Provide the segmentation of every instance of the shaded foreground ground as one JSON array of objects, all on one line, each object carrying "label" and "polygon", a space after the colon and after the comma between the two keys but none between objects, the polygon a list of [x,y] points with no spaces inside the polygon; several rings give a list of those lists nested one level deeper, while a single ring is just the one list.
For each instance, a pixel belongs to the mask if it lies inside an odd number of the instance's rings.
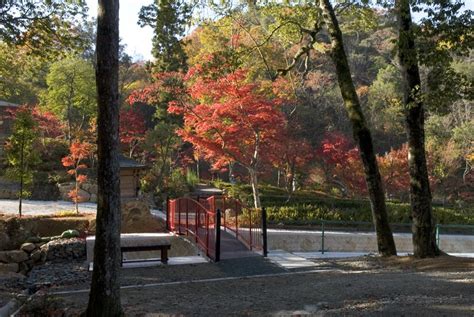
[{"label": "shaded foreground ground", "polygon": [[[322,315],[327,316],[338,315],[455,316],[474,316],[474,259],[446,257],[438,259],[415,260],[406,256],[385,260],[368,256],[352,259],[317,260],[317,267],[310,270],[285,270],[261,258],[229,260],[216,264],[187,265],[123,270],[122,302],[127,316],[159,316],[168,315],[203,316]],[[48,289],[56,308],[66,308],[66,315],[77,316],[86,306],[88,298],[87,290],[68,294],[60,292],[87,289],[87,283],[80,285],[64,284]],[[38,296],[35,302],[44,302],[44,297]]]}]

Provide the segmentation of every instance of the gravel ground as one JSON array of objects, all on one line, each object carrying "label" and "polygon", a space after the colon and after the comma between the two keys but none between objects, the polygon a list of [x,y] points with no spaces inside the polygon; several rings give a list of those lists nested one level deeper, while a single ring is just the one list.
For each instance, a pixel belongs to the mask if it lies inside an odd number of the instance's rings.
[{"label": "gravel ground", "polygon": [[[474,316],[474,260],[445,257],[441,259],[415,260],[408,258],[396,258],[392,260],[382,260],[376,257],[361,257],[349,259],[328,259],[315,261],[318,265],[310,271],[285,270],[261,258],[253,258],[223,261],[217,264],[205,264],[132,269],[123,269],[122,274],[123,285],[158,283],[153,286],[141,286],[122,289],[122,302],[127,316],[165,316],[169,315],[186,316],[298,316],[302,315],[333,316],[347,315],[354,316],[378,316],[382,315],[397,316]],[[88,292],[56,295],[61,301],[60,307],[67,307],[66,316],[76,316],[87,306]],[[48,291],[87,289],[87,283],[54,284]],[[74,270],[72,266],[60,268],[56,270]],[[89,273],[80,277],[69,279],[79,281]],[[178,284],[162,284],[174,281]]]}]

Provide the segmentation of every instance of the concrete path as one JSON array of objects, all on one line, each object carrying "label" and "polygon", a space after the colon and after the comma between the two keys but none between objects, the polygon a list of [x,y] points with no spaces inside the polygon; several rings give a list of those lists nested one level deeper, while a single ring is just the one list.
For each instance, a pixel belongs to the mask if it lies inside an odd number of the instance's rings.
[{"label": "concrete path", "polygon": [[[321,268],[321,265],[317,262],[312,260],[332,259],[358,257],[373,254],[369,252],[327,252],[323,253],[319,252],[289,252],[282,250],[271,250],[268,255],[269,260],[279,266],[285,269],[295,269],[315,267]],[[447,253],[452,256],[474,258],[474,253]],[[398,256],[406,256],[410,254],[405,252],[398,252]]]}]

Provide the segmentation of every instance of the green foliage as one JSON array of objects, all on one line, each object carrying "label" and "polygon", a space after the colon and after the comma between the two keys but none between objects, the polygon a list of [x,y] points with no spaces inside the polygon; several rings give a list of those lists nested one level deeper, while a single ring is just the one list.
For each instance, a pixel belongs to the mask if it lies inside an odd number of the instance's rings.
[{"label": "green foliage", "polygon": [[[304,225],[319,224],[321,220],[334,221],[346,221],[371,222],[372,218],[370,204],[369,200],[344,199],[336,198],[309,191],[296,191],[289,202],[284,190],[285,189],[266,185],[260,189],[262,205],[267,208],[269,224],[299,225]],[[449,207],[434,206],[433,209],[437,223],[444,224],[474,224],[474,209],[470,206],[462,208],[453,206]],[[388,201],[387,206],[390,223],[411,223],[411,209],[409,204],[392,201]],[[229,196],[240,199],[245,203],[251,202],[251,189],[249,185],[233,185],[219,181],[213,183],[213,185],[224,190]]]},{"label": "green foliage", "polygon": [[51,0],[46,1],[30,0],[17,1],[13,0],[2,0],[0,3],[0,41],[13,45],[21,45],[35,55],[47,56],[52,55],[56,56],[70,50],[78,50],[84,47],[84,39],[81,33],[77,31],[77,22],[86,16],[87,8],[85,1],[73,1]]},{"label": "green foliage", "polygon": [[181,38],[184,36],[185,28],[190,18],[191,12],[191,7],[186,1],[166,0],[155,0],[155,3],[142,7],[139,13],[139,20],[138,24],[141,26],[149,26],[153,28],[154,32],[152,53],[155,58],[153,67],[156,72],[162,72],[184,70],[186,69],[186,55],[183,49],[183,42]]},{"label": "green foliage", "polygon": [[166,188],[163,190],[170,196],[168,197],[173,197],[173,198],[182,196],[185,193],[189,192],[189,188],[186,177],[179,169],[174,169],[166,183]]},{"label": "green foliage", "polygon": [[11,47],[0,41],[0,100],[6,101],[19,104],[31,104],[37,102],[37,93],[45,86],[44,75],[47,64],[45,60],[34,56],[28,55],[25,51],[17,47]]},{"label": "green foliage", "polygon": [[192,169],[188,168],[187,167],[186,174],[186,182],[190,187],[194,187],[199,183],[199,179],[196,173]]},{"label": "green foliage", "polygon": [[[33,145],[37,139],[36,124],[32,115],[31,109],[26,107],[22,107],[15,112],[15,120],[13,126],[13,133],[8,139],[5,148],[6,159],[8,167],[6,173],[7,178],[18,181],[23,185],[30,185],[33,179],[33,168],[38,162],[38,156]],[[22,187],[19,194],[20,199],[30,194]]]},{"label": "green foliage", "polygon": [[96,95],[95,75],[93,65],[89,62],[80,58],[70,56],[51,65],[47,78],[48,89],[42,97],[42,107],[54,113],[68,124],[68,139],[71,139],[71,134],[76,133],[85,126],[89,119],[96,116]]},{"label": "green foliage", "polygon": [[[371,222],[372,219],[369,201],[339,200],[341,199],[325,199],[302,203],[294,201],[287,205],[280,205],[278,201],[266,201],[261,203],[267,207],[269,222],[274,224],[299,225],[313,224],[318,223],[322,220],[337,221],[356,221]],[[438,223],[445,224],[474,224],[474,210],[470,209],[464,209],[440,207],[434,207],[434,214]],[[409,205],[400,203],[388,202],[387,206],[390,223],[411,223],[411,217],[410,219],[411,210]]]}]

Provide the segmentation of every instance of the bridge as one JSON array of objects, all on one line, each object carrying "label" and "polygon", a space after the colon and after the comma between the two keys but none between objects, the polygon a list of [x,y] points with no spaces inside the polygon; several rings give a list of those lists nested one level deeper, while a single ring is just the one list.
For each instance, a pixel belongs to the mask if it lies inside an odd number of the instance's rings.
[{"label": "bridge", "polygon": [[262,255],[267,256],[266,225],[266,214],[265,209],[256,209],[245,206],[238,200],[222,196],[212,196],[207,198],[199,198],[195,199],[184,197],[169,200],[167,206],[167,226],[170,231],[190,237],[209,259],[216,262],[222,259]]}]

